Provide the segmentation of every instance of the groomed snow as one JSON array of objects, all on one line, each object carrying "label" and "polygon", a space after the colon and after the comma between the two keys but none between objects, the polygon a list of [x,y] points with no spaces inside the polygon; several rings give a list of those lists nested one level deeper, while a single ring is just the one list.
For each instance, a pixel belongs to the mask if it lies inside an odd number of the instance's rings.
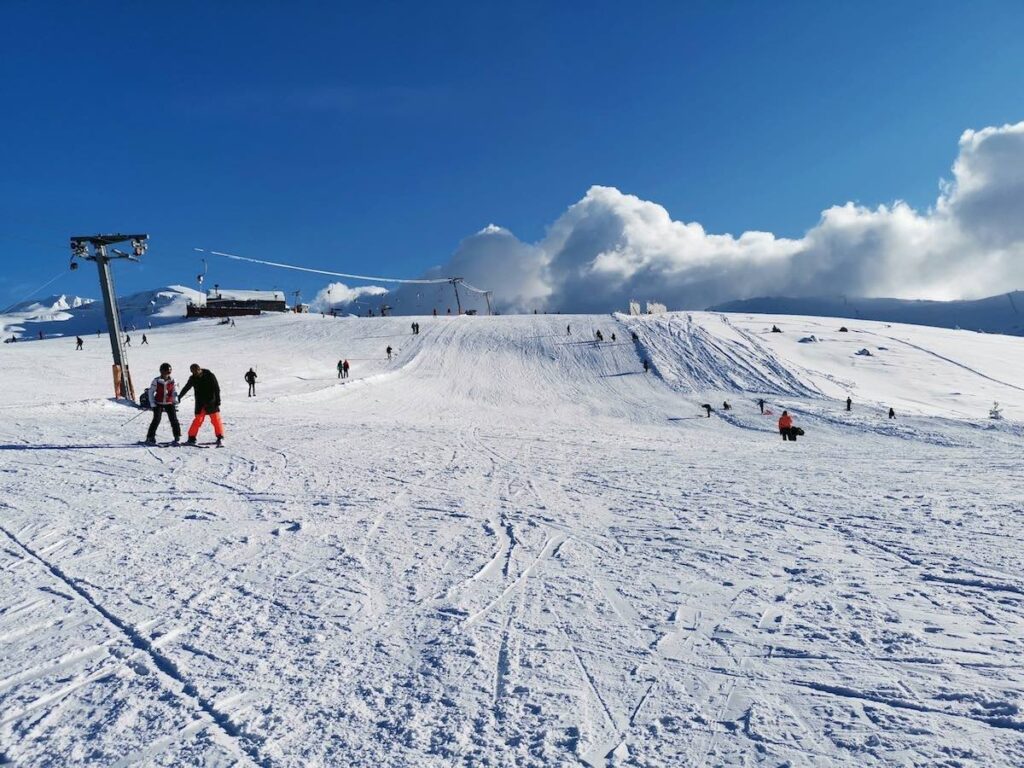
[{"label": "groomed snow", "polygon": [[[337,318],[296,315],[238,318],[236,328],[201,320],[147,331],[150,345],[128,350],[139,390],[166,359],[182,385],[193,360],[216,372],[223,385],[226,449],[138,447],[149,417],[110,400],[109,344],[91,334],[80,353],[69,338],[0,346],[0,762],[19,766],[132,765],[385,766],[1024,765],[1024,579],[1022,575],[1024,340],[960,331],[813,318],[678,313],[657,317],[557,316],[420,318],[422,335],[410,335],[410,318]],[[784,407],[808,433],[795,444],[781,441],[773,423]],[[257,398],[247,398],[243,373],[253,365],[259,374]],[[342,356],[352,361],[352,379],[340,383],[334,367]],[[994,400],[1007,418],[987,418]],[[180,407],[187,427],[192,398]],[[774,413],[760,416],[758,396]]]}]

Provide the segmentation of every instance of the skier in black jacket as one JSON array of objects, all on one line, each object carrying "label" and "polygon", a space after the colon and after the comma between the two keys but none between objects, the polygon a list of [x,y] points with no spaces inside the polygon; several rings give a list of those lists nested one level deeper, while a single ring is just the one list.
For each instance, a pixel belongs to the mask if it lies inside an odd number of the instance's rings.
[{"label": "skier in black jacket", "polygon": [[215,430],[217,447],[223,446],[224,431],[220,413],[221,397],[219,383],[211,371],[202,369],[199,365],[194,363],[190,367],[191,375],[186,384],[182,389],[179,396],[180,401],[190,390],[194,389],[195,409],[195,417],[188,431],[188,444],[195,445],[198,432],[208,415]]},{"label": "skier in black jacket", "polygon": [[257,375],[253,368],[250,368],[244,377],[249,387],[248,394],[249,397],[255,397],[255,384],[257,379]]}]

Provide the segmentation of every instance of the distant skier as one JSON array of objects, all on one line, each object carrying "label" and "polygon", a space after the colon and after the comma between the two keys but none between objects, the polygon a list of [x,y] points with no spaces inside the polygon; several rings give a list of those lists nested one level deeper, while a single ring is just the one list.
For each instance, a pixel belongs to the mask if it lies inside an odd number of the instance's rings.
[{"label": "distant skier", "polygon": [[156,444],[156,433],[163,414],[167,414],[173,432],[173,442],[176,446],[180,442],[181,430],[176,410],[177,399],[175,390],[176,386],[172,374],[171,364],[165,362],[160,365],[158,377],[154,378],[148,390],[148,399],[153,415],[147,434],[146,443],[152,445]]},{"label": "distant skier", "polygon": [[342,367],[343,373],[342,378],[348,379],[349,375],[350,365],[348,360],[346,358],[343,362]]},{"label": "distant skier", "polygon": [[784,410],[778,421],[778,425],[779,431],[784,441],[789,439],[789,431],[793,425],[792,417],[788,414],[788,410]]},{"label": "distant skier", "polygon": [[597,342],[602,342],[603,340],[603,336],[600,330],[595,331],[595,337]]},{"label": "distant skier", "polygon": [[337,366],[337,378],[340,379],[344,377],[344,366],[343,361],[339,359]]},{"label": "distant skier", "polygon": [[852,407],[852,398],[848,396],[846,400],[846,410],[847,412],[851,411]]},{"label": "distant skier", "polygon": [[44,335],[44,333],[41,329],[38,333],[39,339],[42,340],[45,338]]},{"label": "distant skier", "polygon": [[125,348],[126,347],[130,347],[131,345],[131,339],[130,335],[126,335],[124,343]]},{"label": "distant skier", "polygon": [[146,334],[142,334],[142,340],[141,345],[148,345],[148,340]]},{"label": "distant skier", "polygon": [[567,335],[571,335],[571,325],[569,324],[568,323],[566,327]]},{"label": "distant skier", "polygon": [[649,362],[646,358],[643,361],[643,369],[646,374],[649,370]]},{"label": "distant skier", "polygon": [[888,419],[893,419],[897,418],[895,413],[894,408],[890,407],[888,414]]},{"label": "distant skier", "polygon": [[434,308],[433,309],[433,316],[436,317],[438,316],[438,312],[436,307]]},{"label": "distant skier", "polygon": [[632,341],[636,342],[640,340],[639,339],[638,334],[634,331],[631,332]]},{"label": "distant skier", "polygon": [[230,325],[231,327],[235,327],[236,325],[234,318],[231,318]]},{"label": "distant skier", "polygon": [[765,411],[764,410],[765,402],[763,398],[759,398],[757,401],[757,405],[759,406],[760,412],[763,415]]},{"label": "distant skier", "polygon": [[224,431],[220,414],[221,396],[219,384],[215,376],[211,371],[202,369],[198,364],[194,363],[190,367],[191,375],[188,381],[181,391],[179,398],[184,397],[190,390],[194,388],[195,408],[195,417],[188,431],[188,445],[195,445],[198,433],[208,415],[216,434],[216,444],[219,448],[223,445]]},{"label": "distant skier", "polygon": [[616,341],[616,334],[613,332],[611,335],[611,341],[614,342]]},{"label": "distant skier", "polygon": [[252,366],[244,376],[244,378],[248,385],[248,397],[254,397],[256,393],[255,390],[255,386],[257,378],[257,375]]},{"label": "distant skier", "polygon": [[80,336],[76,336],[76,350],[83,350],[84,346],[84,342],[82,338]]},{"label": "distant skier", "polygon": [[387,360],[392,360],[392,353],[393,351],[391,346],[390,345],[386,347]]},{"label": "distant skier", "polygon": [[771,331],[773,333],[782,333],[781,329],[776,325],[773,325]]},{"label": "distant skier", "polygon": [[712,411],[713,410],[711,405],[706,403],[701,406],[706,412],[706,418],[710,418]]},{"label": "distant skier", "polygon": [[416,333],[416,324],[414,321],[411,325],[411,330],[413,335],[417,334]]},{"label": "distant skier", "polygon": [[726,401],[724,401],[722,406],[725,411],[731,410],[731,405]]}]

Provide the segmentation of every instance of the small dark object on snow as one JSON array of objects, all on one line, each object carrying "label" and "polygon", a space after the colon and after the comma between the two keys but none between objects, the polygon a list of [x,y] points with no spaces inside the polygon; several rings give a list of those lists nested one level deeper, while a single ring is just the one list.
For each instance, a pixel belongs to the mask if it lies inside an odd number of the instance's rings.
[{"label": "small dark object on snow", "polygon": [[847,327],[845,326],[843,326],[839,328],[839,332],[849,332]]},{"label": "small dark object on snow", "polygon": [[895,419],[896,415],[894,410],[891,406],[889,410],[888,417],[890,419]]},{"label": "small dark object on snow", "polygon": [[773,333],[782,333],[781,329],[777,326],[773,324],[771,331]]},{"label": "small dark object on snow", "polygon": [[849,396],[846,400],[846,411],[849,411],[848,412],[852,410],[852,400]]},{"label": "small dark object on snow", "polygon": [[723,401],[723,410],[731,410],[731,406],[727,401]]}]

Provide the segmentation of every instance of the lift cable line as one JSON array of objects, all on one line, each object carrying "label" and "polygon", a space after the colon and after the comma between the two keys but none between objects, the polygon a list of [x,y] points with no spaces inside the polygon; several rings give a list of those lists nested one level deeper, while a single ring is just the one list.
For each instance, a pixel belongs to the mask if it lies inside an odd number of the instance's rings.
[{"label": "lift cable line", "polygon": [[8,307],[2,310],[1,314],[6,314],[12,311],[19,305],[33,298],[38,297],[42,290],[46,288],[67,274],[67,270],[62,268],[59,273],[41,285],[32,290],[32,292],[20,300],[12,304]]},{"label": "lift cable line", "polygon": [[452,278],[430,279],[403,279],[351,274],[305,267],[251,258],[217,251],[195,248],[196,251],[235,260],[311,273],[372,281],[411,284],[437,284],[450,283]]},{"label": "lift cable line", "polygon": [[490,314],[490,297],[493,293],[468,284],[460,277],[405,279],[362,275],[311,268],[263,260],[195,247],[195,251],[234,260],[316,274],[377,282],[404,284],[450,284],[455,292],[456,302],[461,314],[461,301],[458,291],[460,285],[470,291],[482,295],[487,299],[488,310]]}]

